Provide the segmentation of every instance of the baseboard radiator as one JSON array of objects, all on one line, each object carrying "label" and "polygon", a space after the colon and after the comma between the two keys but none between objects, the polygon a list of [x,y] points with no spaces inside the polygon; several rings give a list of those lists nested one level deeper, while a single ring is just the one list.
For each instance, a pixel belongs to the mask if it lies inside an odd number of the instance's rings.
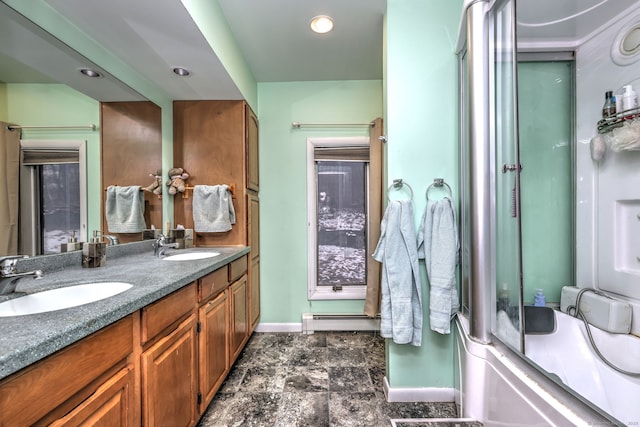
[{"label": "baseboard radiator", "polygon": [[302,313],[302,332],[306,334],[312,334],[316,331],[379,331],[380,327],[380,317],[371,318],[363,314],[324,314]]}]

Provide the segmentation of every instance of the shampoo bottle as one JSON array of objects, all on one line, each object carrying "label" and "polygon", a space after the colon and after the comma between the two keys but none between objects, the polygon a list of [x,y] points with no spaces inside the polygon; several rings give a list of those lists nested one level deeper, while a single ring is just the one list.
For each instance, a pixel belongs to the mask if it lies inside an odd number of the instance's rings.
[{"label": "shampoo bottle", "polygon": [[624,111],[637,108],[638,106],[638,101],[636,92],[633,89],[631,85],[624,85],[624,91],[622,95],[622,110]]},{"label": "shampoo bottle", "polygon": [[614,116],[616,113],[616,103],[615,98],[612,91],[607,91],[605,94],[605,101],[602,110],[602,118],[608,118]]}]

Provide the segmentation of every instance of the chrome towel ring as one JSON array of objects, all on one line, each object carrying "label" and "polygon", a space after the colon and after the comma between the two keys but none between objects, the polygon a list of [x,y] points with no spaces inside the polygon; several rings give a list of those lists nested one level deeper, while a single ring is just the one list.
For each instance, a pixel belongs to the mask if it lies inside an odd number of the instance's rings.
[{"label": "chrome towel ring", "polygon": [[427,188],[425,195],[426,195],[426,199],[429,200],[429,192],[433,187],[440,188],[444,186],[445,186],[448,192],[451,199],[453,198],[452,191],[449,185],[441,178],[435,178],[433,183]]},{"label": "chrome towel ring", "polygon": [[401,179],[394,179],[392,185],[388,188],[387,192],[388,196],[388,199],[391,200],[391,194],[392,190],[398,191],[402,191],[402,189],[406,187],[407,190],[408,188],[409,194],[409,200],[413,200],[413,193],[412,189],[409,185],[409,184],[405,182]]}]

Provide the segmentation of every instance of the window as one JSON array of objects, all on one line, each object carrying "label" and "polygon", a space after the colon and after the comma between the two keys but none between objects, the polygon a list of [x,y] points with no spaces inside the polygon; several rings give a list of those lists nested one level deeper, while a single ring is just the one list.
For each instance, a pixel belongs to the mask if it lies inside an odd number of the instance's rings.
[{"label": "window", "polygon": [[85,141],[54,141],[22,140],[20,162],[20,253],[34,255],[56,253],[60,252],[60,244],[66,242],[71,231],[74,231],[80,242],[86,238],[86,198]]},{"label": "window", "polygon": [[350,137],[348,138],[309,138],[308,143],[308,224],[309,258],[308,291],[309,299],[364,299],[366,290],[368,254],[372,246],[378,242],[368,242],[369,230],[368,212],[369,200],[369,137]]}]

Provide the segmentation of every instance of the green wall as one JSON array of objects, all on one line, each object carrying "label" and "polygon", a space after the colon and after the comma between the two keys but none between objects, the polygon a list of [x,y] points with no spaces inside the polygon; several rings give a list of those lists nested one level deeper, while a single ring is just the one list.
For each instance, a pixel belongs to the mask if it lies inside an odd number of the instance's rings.
[{"label": "green wall", "polygon": [[[6,95],[7,115],[1,119],[10,123],[28,126],[73,126],[94,124],[99,125],[100,121],[99,106],[98,102],[62,84],[6,84]],[[23,129],[21,139],[87,140],[87,220],[88,232],[101,228],[100,217],[100,132],[87,130],[52,130]],[[0,96],[0,104],[4,103]]]},{"label": "green wall", "polygon": [[258,83],[258,107],[260,124],[260,189],[261,241],[261,323],[300,323],[302,313],[363,313],[363,301],[307,301],[307,198],[306,139],[310,137],[355,136],[368,136],[368,128],[312,128],[292,129],[291,122],[312,123],[366,123],[382,115],[382,81],[330,81],[322,82]]},{"label": "green wall", "polygon": [[[457,199],[457,161],[458,127],[457,58],[454,52],[463,1],[411,0],[388,0],[386,22],[386,49],[385,82],[388,180],[402,178],[412,186],[414,193],[415,220],[417,227],[426,203],[425,192],[435,177],[444,178],[453,190],[454,198]],[[391,387],[453,387],[453,338],[451,334],[443,336],[430,330],[428,320],[429,297],[424,263],[420,262],[423,283],[423,305],[425,317],[422,346],[418,348],[405,345],[388,344],[387,375]]]},{"label": "green wall", "polygon": [[7,121],[8,114],[7,93],[7,84],[3,83],[0,83],[0,121]]}]

